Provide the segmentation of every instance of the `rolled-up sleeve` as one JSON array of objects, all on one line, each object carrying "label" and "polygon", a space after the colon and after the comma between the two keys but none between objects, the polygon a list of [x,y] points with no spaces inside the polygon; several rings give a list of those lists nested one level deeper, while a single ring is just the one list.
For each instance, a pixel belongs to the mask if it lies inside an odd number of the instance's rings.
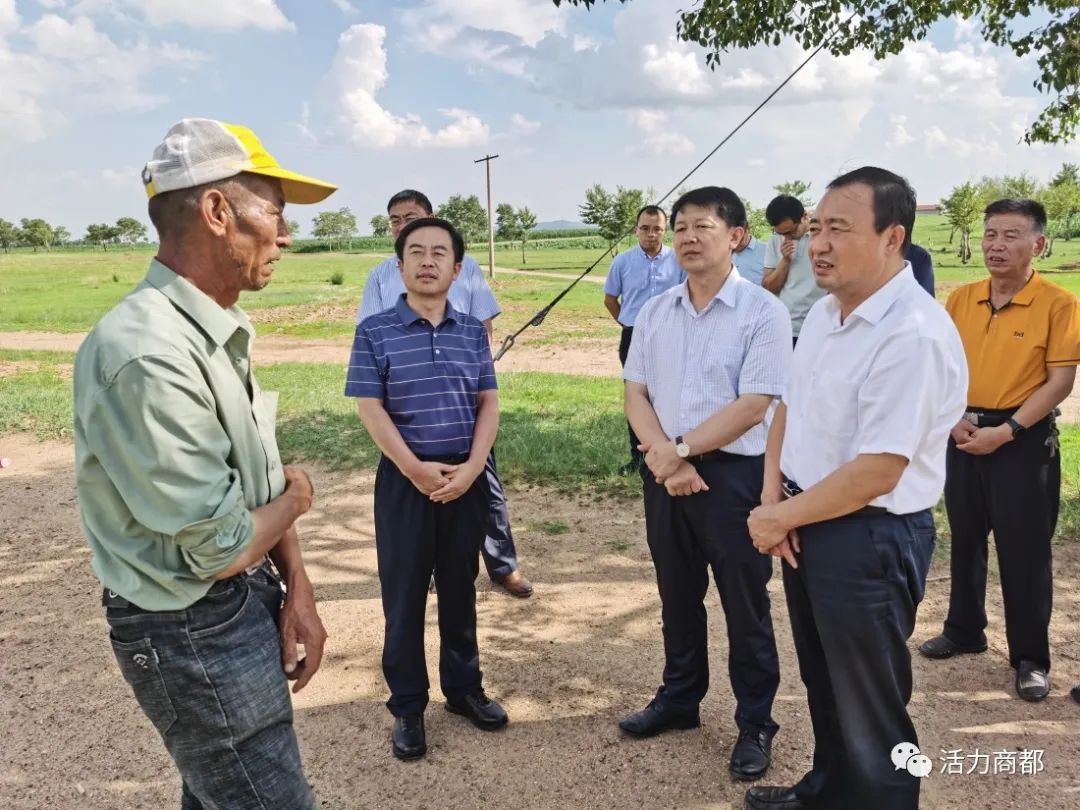
[{"label": "rolled-up sleeve", "polygon": [[233,446],[219,418],[213,397],[199,369],[189,360],[176,356],[150,356],[131,361],[120,370],[110,384],[99,390],[90,402],[92,412],[85,415],[85,423],[95,425],[86,435],[87,445],[102,466],[134,519],[149,530],[176,544],[195,578],[210,579],[231,565],[250,543],[255,530],[240,480],[240,473],[228,463]]},{"label": "rolled-up sleeve", "polygon": [[778,266],[780,257],[780,252],[779,248],[782,238],[774,234],[769,237],[764,254],[763,267],[767,270],[775,269]]},{"label": "rolled-up sleeve", "polygon": [[620,257],[616,257],[612,262],[610,266],[605,280],[603,290],[606,295],[620,296],[622,292],[622,285],[621,262]]}]

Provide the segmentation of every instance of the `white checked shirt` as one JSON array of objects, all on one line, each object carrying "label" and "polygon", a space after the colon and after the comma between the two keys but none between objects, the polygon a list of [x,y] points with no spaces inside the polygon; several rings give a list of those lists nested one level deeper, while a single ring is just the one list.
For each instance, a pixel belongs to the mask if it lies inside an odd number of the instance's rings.
[{"label": "white checked shirt", "polygon": [[840,304],[832,294],[815,303],[805,319],[795,352],[792,377],[783,398],[787,408],[786,432],[781,455],[781,471],[805,491],[860,454],[896,454],[910,460],[894,491],[874,500],[871,505],[883,507],[895,514],[907,514],[935,506],[944,487],[946,449],[949,432],[964,414],[969,379],[961,338],[946,311],[919,286],[909,265],[840,323]]},{"label": "white checked shirt", "polygon": [[[773,294],[742,278],[734,268],[718,293],[700,313],[693,309],[686,281],[649,300],[638,314],[624,372],[624,379],[645,385],[654,410],[667,437],[672,438],[688,433],[743,394],[782,395],[791,358],[791,335],[789,313]],[[721,450],[751,456],[764,454],[767,428],[760,423]]]}]

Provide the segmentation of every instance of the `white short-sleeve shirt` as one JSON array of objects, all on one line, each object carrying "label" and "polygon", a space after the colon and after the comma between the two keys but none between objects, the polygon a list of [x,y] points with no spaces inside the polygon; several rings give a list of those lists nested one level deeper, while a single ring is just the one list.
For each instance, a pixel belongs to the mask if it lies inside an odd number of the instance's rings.
[{"label": "white short-sleeve shirt", "polygon": [[840,304],[832,294],[815,303],[806,316],[794,355],[792,374],[783,398],[788,410],[780,470],[805,491],[862,454],[896,454],[910,460],[895,490],[871,502],[895,514],[906,514],[934,507],[944,487],[946,446],[951,429],[965,413],[968,372],[961,337],[944,309],[920,287],[907,263],[902,271],[858,307],[840,324]]}]

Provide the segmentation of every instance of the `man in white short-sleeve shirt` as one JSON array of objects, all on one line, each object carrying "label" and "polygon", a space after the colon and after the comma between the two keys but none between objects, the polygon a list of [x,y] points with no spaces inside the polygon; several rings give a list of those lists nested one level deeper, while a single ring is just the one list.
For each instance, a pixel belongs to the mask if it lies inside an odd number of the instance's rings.
[{"label": "man in white short-sleeve shirt", "polygon": [[908,642],[923,593],[935,538],[932,510],[944,488],[946,446],[950,431],[964,412],[968,377],[964,351],[957,330],[944,310],[918,285],[904,257],[915,215],[915,193],[903,178],[881,169],[866,166],[834,180],[811,220],[810,255],[818,282],[831,294],[810,308],[795,352],[792,375],[769,432],[762,505],[750,515],[749,528],[758,550],[785,558],[783,571],[789,614],[815,733],[813,768],[793,787],[754,787],[747,793],[746,807],[773,810],[825,807],[835,810],[917,810],[920,778],[891,762],[891,750],[900,742],[919,744],[907,708],[913,687]]}]

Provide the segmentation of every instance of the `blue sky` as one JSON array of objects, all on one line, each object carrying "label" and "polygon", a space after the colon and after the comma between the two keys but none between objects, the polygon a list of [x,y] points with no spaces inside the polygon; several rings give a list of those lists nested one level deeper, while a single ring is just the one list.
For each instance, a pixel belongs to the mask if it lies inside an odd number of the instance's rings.
[{"label": "blue sky", "polygon": [[[715,73],[706,69],[701,49],[674,40],[676,13],[686,0],[639,0],[585,10],[555,7],[543,0],[0,0],[0,218],[42,217],[81,236],[88,223],[146,214],[138,171],[171,123],[185,116],[215,117],[252,127],[284,165],[338,183],[342,189],[320,206],[290,209],[306,230],[318,209],[349,206],[365,225],[395,190],[408,186],[424,189],[437,203],[452,193],[484,195],[482,168],[471,162],[488,152],[501,154],[494,166],[496,201],[530,206],[542,220],[575,218],[586,187],[596,182],[667,190],[803,57],[792,43],[730,54]],[[859,53],[839,59],[823,55],[702,169],[695,182],[728,185],[760,205],[772,197],[771,185],[794,177],[812,182],[812,195],[839,171],[874,162],[910,177],[922,201],[935,202],[955,184],[987,174],[1028,172],[1045,179],[1064,161],[1080,162],[1080,147],[1027,147],[1016,141],[1044,102],[1031,88],[1035,64],[983,43],[973,25],[947,20],[928,39],[881,63]]]}]

